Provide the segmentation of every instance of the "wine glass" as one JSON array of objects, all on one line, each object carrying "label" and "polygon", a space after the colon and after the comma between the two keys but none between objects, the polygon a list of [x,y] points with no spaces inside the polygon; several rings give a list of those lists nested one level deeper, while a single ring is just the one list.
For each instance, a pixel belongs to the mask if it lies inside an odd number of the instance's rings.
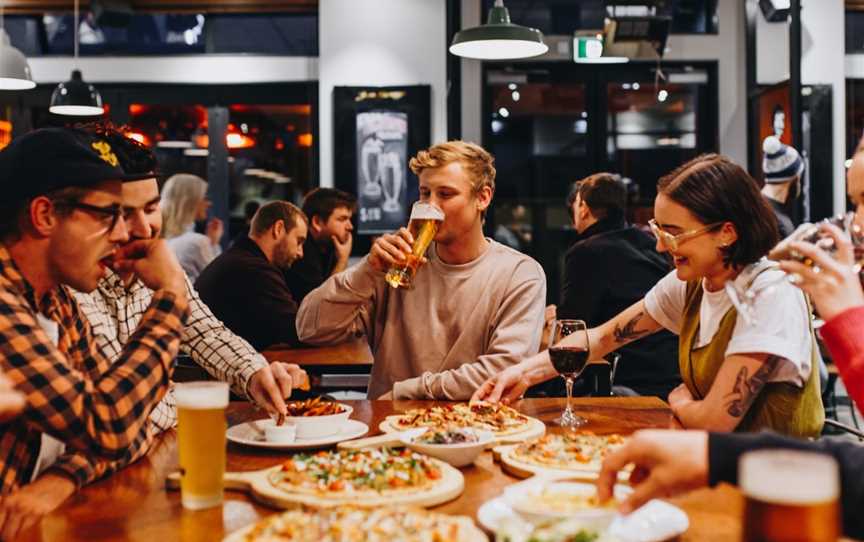
[{"label": "wine glass", "polygon": [[[556,370],[565,380],[566,394],[566,406],[560,417],[555,421],[562,427],[569,429],[576,429],[586,424],[587,420],[577,415],[572,411],[571,404],[573,383],[579,376],[587,364],[589,357],[589,351],[588,330],[585,322],[581,320],[562,319],[555,321],[550,341],[549,355],[553,366]],[[561,341],[566,337],[577,333],[578,339],[578,344],[562,345]]]},{"label": "wine glass", "polygon": [[854,214],[850,213],[815,223],[803,223],[791,234],[776,245],[766,258],[744,268],[736,279],[725,283],[725,290],[740,316],[749,324],[754,323],[756,304],[760,298],[776,289],[781,283],[794,280],[789,275],[781,274],[769,280],[756,280],[761,273],[773,269],[779,269],[779,260],[793,259],[812,267],[813,262],[789,246],[790,242],[797,241],[814,244],[834,258],[837,250],[834,244],[834,240],[821,229],[821,224],[826,223],[832,224],[848,235],[854,247],[856,261],[855,265],[856,271],[860,273],[864,259],[864,233],[854,222]]}]

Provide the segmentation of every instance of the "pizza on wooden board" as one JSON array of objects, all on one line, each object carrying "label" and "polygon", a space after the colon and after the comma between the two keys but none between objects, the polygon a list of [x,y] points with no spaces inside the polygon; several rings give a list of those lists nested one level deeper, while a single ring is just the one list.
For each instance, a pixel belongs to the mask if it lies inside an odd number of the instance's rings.
[{"label": "pizza on wooden board", "polygon": [[289,493],[344,498],[348,496],[394,496],[423,491],[436,485],[443,475],[441,465],[434,459],[406,448],[368,448],[351,450],[334,450],[295,454],[269,475],[269,480],[274,487]]},{"label": "pizza on wooden board", "polygon": [[523,463],[540,467],[562,470],[600,470],[603,460],[609,453],[623,445],[626,441],[625,437],[617,434],[601,435],[596,435],[590,432],[568,433],[561,434],[548,434],[538,439],[513,446],[510,457]]},{"label": "pizza on wooden board", "polygon": [[427,427],[439,430],[446,430],[464,427],[472,427],[490,431],[496,436],[502,436],[520,432],[530,427],[530,418],[505,405],[481,402],[469,403],[444,404],[426,408],[408,410],[401,415],[390,417],[391,424],[398,430],[405,430],[414,428]]},{"label": "pizza on wooden board", "polygon": [[228,538],[229,542],[450,542],[474,542],[486,539],[469,517],[439,514],[412,507],[395,507],[361,508],[350,506],[319,509],[303,508],[267,517],[239,534]]}]

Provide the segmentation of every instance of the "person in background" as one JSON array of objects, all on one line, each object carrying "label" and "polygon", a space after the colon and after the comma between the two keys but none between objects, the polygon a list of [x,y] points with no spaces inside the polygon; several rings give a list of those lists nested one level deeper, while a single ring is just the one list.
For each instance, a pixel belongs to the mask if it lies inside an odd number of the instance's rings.
[{"label": "person in background", "polygon": [[[274,414],[288,414],[284,401],[294,388],[305,386],[308,382],[305,373],[297,365],[278,362],[270,364],[246,341],[229,330],[214,316],[187,279],[186,284],[190,315],[183,329],[180,350],[208,372],[215,379],[229,382],[236,394],[249,399]],[[81,311],[87,316],[94,336],[102,352],[113,361],[118,360],[125,344],[130,340],[155,293],[133,274],[120,275],[108,269],[93,292],[74,292]],[[149,178],[125,182],[122,187],[123,211],[129,235],[129,243],[159,238],[162,226],[159,190],[155,172],[156,158],[147,147],[115,131],[105,130],[98,124],[84,128],[94,133],[104,133],[113,148],[121,166],[128,173],[149,175]],[[150,414],[157,432],[173,428],[177,421],[176,407],[172,388]]]},{"label": "person in background", "polygon": [[[0,334],[0,371],[25,398],[26,405],[20,415],[0,426],[0,539],[11,540],[61,503],[78,488],[120,468],[146,454],[152,441],[148,414],[168,390],[173,361],[179,348],[182,328],[189,312],[184,273],[164,241],[156,238],[129,243],[122,207],[121,182],[143,178],[123,171],[109,139],[75,129],[50,127],[20,136],[0,152]],[[103,354],[69,288],[87,292],[94,290],[107,268],[136,275],[154,294],[138,325],[114,363]]]},{"label": "person in background", "polygon": [[219,243],[224,232],[222,221],[217,218],[211,218],[206,224],[206,235],[194,231],[196,221],[207,220],[207,213],[211,203],[206,197],[207,185],[205,180],[197,176],[189,174],[175,174],[168,179],[162,189],[162,212],[164,219],[164,227],[163,234],[187,275],[194,282],[200,273],[221,251]]},{"label": "person in background", "polygon": [[272,201],[259,208],[252,220],[249,236],[239,241],[211,262],[201,273],[194,286],[203,301],[229,329],[246,340],[259,351],[277,344],[298,345],[296,323],[297,305],[285,280],[284,273],[297,260],[303,256],[303,245],[307,236],[307,220],[302,211],[293,204],[283,201]]},{"label": "person in background", "polygon": [[356,209],[357,203],[356,197],[346,192],[330,188],[316,188],[306,195],[303,202],[302,209],[309,221],[308,235],[303,247],[303,256],[295,262],[285,273],[287,282],[296,303],[300,304],[308,293],[322,284],[327,278],[346,269],[352,246],[352,234],[353,230],[352,217]]},{"label": "person in background", "polygon": [[[655,240],[648,234],[628,224],[625,219],[627,191],[619,176],[611,173],[597,173],[575,183],[567,202],[572,222],[579,237],[566,253],[561,296],[556,316],[561,319],[583,319],[589,327],[599,326],[644,297],[672,269],[669,260],[654,249]],[[640,395],[654,395],[664,399],[681,381],[678,365],[678,339],[671,333],[665,330],[620,347],[614,385],[628,388]],[[561,379],[555,379],[559,394],[564,394]]]},{"label": "person in background", "polygon": [[767,136],[763,143],[763,170],[765,177],[765,184],[762,189],[762,193],[769,203],[777,218],[780,236],[784,238],[790,235],[795,229],[795,225],[792,219],[794,207],[800,192],[801,180],[805,167],[804,162],[799,153],[792,147],[785,145],[776,136]]},{"label": "person in background", "polygon": [[230,246],[231,246],[239,240],[248,237],[249,230],[251,225],[251,221],[257,211],[261,205],[257,200],[249,200],[244,204],[243,208],[244,222],[242,227],[238,233],[234,237],[231,241]]},{"label": "person in background", "polygon": [[[820,434],[824,418],[817,367],[820,359],[811,323],[810,309],[803,294],[782,278],[782,274],[763,258],[778,241],[776,219],[759,191],[757,183],[740,167],[724,156],[708,154],[693,159],[659,180],[651,227],[657,238],[657,251],[671,253],[676,269],[650,290],[644,298],[599,327],[589,329],[587,346],[582,335],[563,338],[560,344],[587,347],[594,358],[602,357],[626,344],[665,328],[679,335],[679,365],[684,383],[671,392],[667,402],[684,427],[719,431],[772,429],[793,436],[814,437]],[[521,397],[526,387],[558,376],[546,351],[488,379],[472,398],[511,401]],[[739,318],[724,288],[727,281],[734,281],[745,268],[755,276],[754,284],[765,280],[778,285],[766,290],[755,308],[752,323]]]},{"label": "person in background", "polygon": [[383,280],[389,267],[404,262],[414,240],[407,228],[377,238],[367,256],[357,265],[328,279],[322,286],[309,293],[301,305],[297,320],[299,339],[315,344],[332,344],[365,335],[375,357],[368,394],[372,398],[465,400],[488,377],[537,351],[543,324],[546,282],[544,272],[536,260],[483,236],[483,220],[494,193],[495,170],[493,157],[479,145],[453,140],[421,151],[409,161],[411,169],[419,178],[420,200],[440,207],[445,217],[426,254],[428,261],[417,271],[412,289],[393,289]]}]

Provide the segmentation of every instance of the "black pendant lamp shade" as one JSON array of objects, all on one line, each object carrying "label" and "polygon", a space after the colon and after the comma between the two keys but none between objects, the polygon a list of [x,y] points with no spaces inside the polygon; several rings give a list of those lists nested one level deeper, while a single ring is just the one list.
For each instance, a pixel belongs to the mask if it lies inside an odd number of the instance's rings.
[{"label": "black pendant lamp shade", "polygon": [[80,70],[74,69],[72,73],[70,80],[57,86],[52,95],[49,111],[58,115],[90,116],[103,114],[104,110],[101,96],[93,85],[88,84],[84,81]]},{"label": "black pendant lamp shade", "polygon": [[548,47],[543,41],[543,33],[536,29],[513,24],[510,19],[509,13],[502,0],[496,0],[496,4],[490,10],[486,24],[457,32],[449,49],[452,54],[464,57],[485,60],[499,60],[525,58],[541,55],[548,51]]}]

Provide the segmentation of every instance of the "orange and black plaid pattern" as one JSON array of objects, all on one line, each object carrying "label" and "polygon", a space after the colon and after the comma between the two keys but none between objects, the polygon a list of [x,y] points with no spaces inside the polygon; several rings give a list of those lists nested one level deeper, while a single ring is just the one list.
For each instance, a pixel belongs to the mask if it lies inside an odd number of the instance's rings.
[{"label": "orange and black plaid pattern", "polygon": [[[0,369],[27,398],[27,407],[21,416],[0,426],[0,491],[5,494],[30,481],[37,458],[43,431],[66,444],[66,452],[54,466],[82,485],[124,465],[145,453],[152,439],[148,422],[149,413],[168,389],[171,363],[179,347],[181,330],[188,311],[185,305],[177,303],[173,294],[162,291],[156,293],[137,330],[129,339],[118,362],[112,364],[98,349],[88,324],[69,290],[63,286],[50,292],[37,302],[33,289],[22,276],[4,246],[0,244]],[[58,324],[59,338],[56,346],[37,320],[37,311]]]}]

